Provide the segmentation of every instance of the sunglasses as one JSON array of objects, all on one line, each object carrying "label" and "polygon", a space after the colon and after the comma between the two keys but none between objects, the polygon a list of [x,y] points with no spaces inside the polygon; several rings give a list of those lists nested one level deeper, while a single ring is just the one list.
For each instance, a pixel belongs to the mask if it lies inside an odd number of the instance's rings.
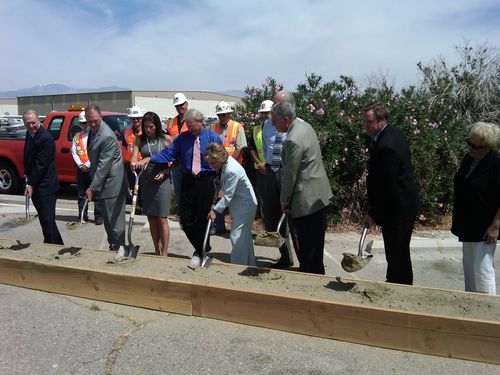
[{"label": "sunglasses", "polygon": [[468,138],[466,141],[466,142],[469,147],[474,150],[479,150],[483,148],[485,147],[481,145],[476,145],[472,143]]}]

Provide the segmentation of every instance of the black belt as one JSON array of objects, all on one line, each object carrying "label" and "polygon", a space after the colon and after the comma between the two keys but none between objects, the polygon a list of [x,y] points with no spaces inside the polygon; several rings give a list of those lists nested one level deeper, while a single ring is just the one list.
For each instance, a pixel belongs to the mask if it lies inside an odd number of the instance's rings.
[{"label": "black belt", "polygon": [[189,176],[196,179],[201,177],[210,176],[215,176],[216,174],[216,172],[208,171],[203,171],[196,175],[195,175],[191,173],[187,172],[183,172],[183,175]]}]

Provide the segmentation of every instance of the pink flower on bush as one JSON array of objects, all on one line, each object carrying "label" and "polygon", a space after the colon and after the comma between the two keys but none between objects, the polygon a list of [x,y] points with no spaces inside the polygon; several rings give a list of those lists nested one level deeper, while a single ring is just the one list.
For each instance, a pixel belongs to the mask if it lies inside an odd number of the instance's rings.
[{"label": "pink flower on bush", "polygon": [[324,109],[323,108],[319,108],[316,110],[316,114],[319,116],[323,116],[325,113]]},{"label": "pink flower on bush", "polygon": [[314,112],[316,108],[315,107],[312,103],[309,103],[306,107],[309,112]]},{"label": "pink flower on bush", "polygon": [[342,209],[342,213],[346,215],[350,214],[350,210],[346,207],[345,207]]},{"label": "pink flower on bush", "polygon": [[419,128],[415,128],[413,131],[414,134],[416,135],[420,133],[420,129]]},{"label": "pink flower on bush", "polygon": [[418,220],[423,222],[426,221],[427,218],[426,218],[424,214],[420,214],[418,218]]}]

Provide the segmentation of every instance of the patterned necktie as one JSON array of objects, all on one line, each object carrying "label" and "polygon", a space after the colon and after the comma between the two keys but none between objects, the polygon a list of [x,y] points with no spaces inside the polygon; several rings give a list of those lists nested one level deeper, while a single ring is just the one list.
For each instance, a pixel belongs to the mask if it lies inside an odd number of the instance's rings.
[{"label": "patterned necktie", "polygon": [[193,176],[194,175],[198,175],[201,171],[201,166],[200,145],[200,140],[198,136],[195,140],[193,148],[192,169]]},{"label": "patterned necktie", "polygon": [[277,172],[281,167],[281,157],[282,139],[283,133],[279,132],[277,132],[275,136],[275,138],[272,149],[272,158],[271,169],[275,172]]}]

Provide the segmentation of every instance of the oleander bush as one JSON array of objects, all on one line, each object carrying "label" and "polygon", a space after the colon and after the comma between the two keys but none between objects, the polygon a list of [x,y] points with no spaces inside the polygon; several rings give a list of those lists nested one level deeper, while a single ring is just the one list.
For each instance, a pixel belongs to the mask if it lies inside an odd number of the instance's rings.
[{"label": "oleander bush", "polygon": [[[458,65],[449,66],[442,59],[428,65],[418,62],[417,67],[423,79],[417,84],[397,90],[384,79],[361,89],[351,77],[341,76],[337,81],[325,82],[319,74],[306,75],[306,82],[297,86],[293,91],[297,104],[296,109],[297,115],[312,125],[316,130],[322,149],[324,165],[334,194],[330,208],[330,218],[334,223],[354,221],[359,222],[365,213],[366,199],[366,163],[368,155],[367,140],[362,128],[361,111],[364,106],[375,100],[380,100],[387,105],[390,115],[390,122],[403,130],[407,137],[412,154],[413,167],[422,203],[422,209],[418,219],[422,224],[435,224],[452,211],[453,177],[466,150],[465,145],[467,126],[476,121],[498,122],[500,118],[500,54],[498,48],[484,46],[472,47],[467,45],[456,48],[461,60]],[[257,112],[261,101],[271,99],[284,86],[269,76],[260,88],[246,87],[242,106],[237,107],[235,115],[244,125],[250,137],[252,125],[261,124]]]}]

